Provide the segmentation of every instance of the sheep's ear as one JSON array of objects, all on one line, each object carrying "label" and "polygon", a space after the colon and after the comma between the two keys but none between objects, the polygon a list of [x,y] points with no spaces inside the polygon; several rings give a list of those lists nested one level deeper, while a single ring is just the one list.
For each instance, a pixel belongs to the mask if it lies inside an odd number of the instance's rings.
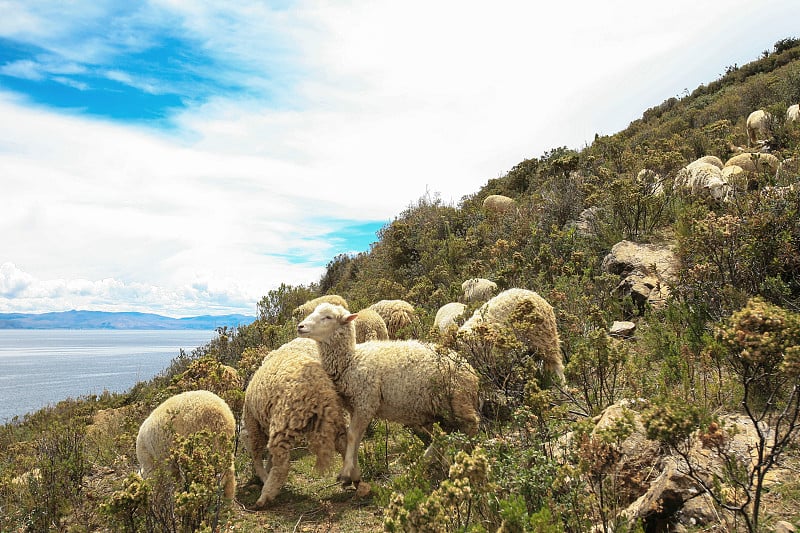
[{"label": "sheep's ear", "polygon": [[358,315],[356,312],[345,317],[343,323],[348,323],[352,321],[358,317]]}]

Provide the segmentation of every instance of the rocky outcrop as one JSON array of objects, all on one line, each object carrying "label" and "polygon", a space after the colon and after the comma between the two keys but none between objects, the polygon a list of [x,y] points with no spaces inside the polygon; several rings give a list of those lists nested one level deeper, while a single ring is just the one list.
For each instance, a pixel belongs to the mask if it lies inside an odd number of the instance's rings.
[{"label": "rocky outcrop", "polygon": [[[640,412],[648,406],[646,400],[623,400],[610,406],[594,419],[595,426],[590,435],[608,444],[611,440],[602,438],[605,431],[620,434],[619,428],[624,426],[630,429],[624,439],[613,441],[601,456],[612,460],[594,464],[615,475],[619,486],[617,492],[624,496],[619,503],[625,508],[617,515],[630,523],[642,523],[646,531],[655,533],[685,531],[691,528],[704,527],[720,530],[731,515],[716,507],[713,498],[689,473],[688,465],[681,456],[670,453],[654,441],[647,439]],[[733,457],[748,467],[757,459],[755,450],[759,437],[749,418],[739,415],[722,416],[694,440],[688,455],[693,470],[707,486],[714,487],[721,495],[732,491],[719,481],[727,479],[722,456]],[[793,478],[794,473],[776,464],[765,477],[765,489]],[[590,478],[597,478],[598,472],[590,471]]]},{"label": "rocky outcrop", "polygon": [[644,312],[648,304],[655,307],[662,306],[670,292],[669,287],[674,283],[678,270],[678,262],[672,247],[652,244],[640,244],[625,240],[614,245],[609,253],[602,262],[602,268],[605,272],[619,275],[621,280],[612,293],[620,299],[630,297],[635,307],[635,312],[641,316]]}]

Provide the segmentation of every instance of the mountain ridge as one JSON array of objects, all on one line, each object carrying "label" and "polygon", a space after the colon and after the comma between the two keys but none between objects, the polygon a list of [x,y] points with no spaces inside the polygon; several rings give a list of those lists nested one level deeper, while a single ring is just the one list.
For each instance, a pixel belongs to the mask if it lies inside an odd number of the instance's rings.
[{"label": "mountain ridge", "polygon": [[0,313],[0,329],[125,329],[142,330],[146,329],[167,330],[212,330],[222,327],[234,327],[252,322],[256,317],[239,314],[215,315],[204,315],[180,318],[174,318],[152,313],[134,312],[116,312],[71,310],[63,312],[31,313]]}]

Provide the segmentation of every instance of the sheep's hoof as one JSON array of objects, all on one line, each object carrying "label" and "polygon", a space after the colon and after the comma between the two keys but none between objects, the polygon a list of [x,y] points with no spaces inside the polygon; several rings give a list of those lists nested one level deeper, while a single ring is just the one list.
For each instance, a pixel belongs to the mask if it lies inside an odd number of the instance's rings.
[{"label": "sheep's hoof", "polygon": [[340,474],[337,478],[337,481],[341,483],[342,488],[345,489],[350,488],[351,486],[357,489],[361,480],[360,479],[356,480],[352,480],[349,476],[345,476]]}]

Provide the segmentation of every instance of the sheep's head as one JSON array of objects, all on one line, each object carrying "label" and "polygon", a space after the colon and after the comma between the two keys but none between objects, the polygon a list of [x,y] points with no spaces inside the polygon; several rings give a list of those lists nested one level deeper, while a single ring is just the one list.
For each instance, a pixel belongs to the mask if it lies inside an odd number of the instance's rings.
[{"label": "sheep's head", "polygon": [[342,306],[326,303],[322,303],[316,307],[314,311],[298,324],[297,331],[300,337],[308,338],[318,341],[324,341],[331,338],[340,328],[352,322],[358,315],[354,313],[352,314]]}]

